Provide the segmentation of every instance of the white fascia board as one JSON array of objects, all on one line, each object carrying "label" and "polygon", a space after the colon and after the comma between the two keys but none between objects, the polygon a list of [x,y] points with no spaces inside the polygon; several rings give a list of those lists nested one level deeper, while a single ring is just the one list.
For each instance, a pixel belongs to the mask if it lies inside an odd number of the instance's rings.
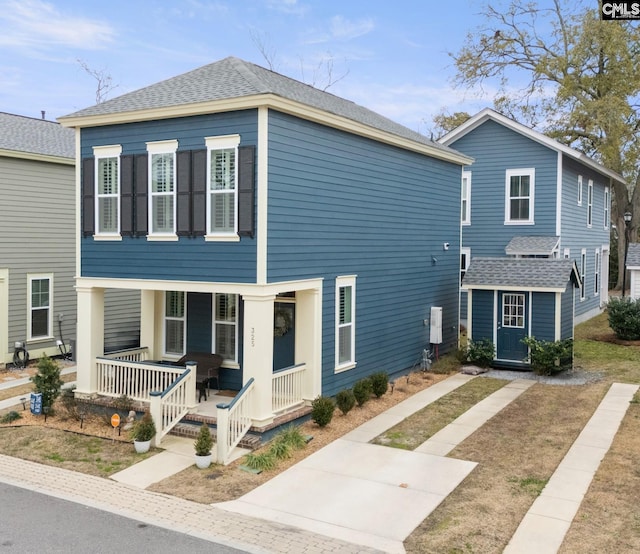
[{"label": "white fascia board", "polygon": [[75,164],[75,159],[66,157],[18,151],[4,149],[0,149],[0,157],[4,157],[51,163],[74,166]]},{"label": "white fascia board", "polygon": [[554,287],[540,287],[518,286],[487,285],[465,285],[463,284],[461,288],[465,290],[485,290],[516,291],[541,292],[558,292],[562,293],[566,291],[566,285],[564,288]]}]

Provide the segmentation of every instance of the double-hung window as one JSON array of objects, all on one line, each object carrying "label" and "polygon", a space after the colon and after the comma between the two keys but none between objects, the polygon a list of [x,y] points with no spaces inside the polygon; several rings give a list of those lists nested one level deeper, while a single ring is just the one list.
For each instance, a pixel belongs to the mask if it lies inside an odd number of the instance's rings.
[{"label": "double-hung window", "polygon": [[209,137],[205,138],[207,150],[207,236],[228,236],[237,234],[237,156],[240,139],[239,134],[219,137]]},{"label": "double-hung window", "polygon": [[238,305],[238,296],[234,294],[219,293],[215,294],[214,309],[214,352],[223,356],[225,360],[234,362],[237,361],[237,339],[238,327],[237,323]]},{"label": "double-hung window", "polygon": [[120,176],[119,165],[122,148],[120,145],[94,147],[96,188],[95,193],[96,235],[120,235]]},{"label": "double-hung window", "polygon": [[178,144],[177,140],[171,140],[147,143],[149,170],[149,236],[175,236],[176,206],[176,165],[175,160]]},{"label": "double-hung window", "polygon": [[355,276],[345,276],[336,278],[336,287],[335,310],[336,321],[335,330],[335,359],[336,371],[346,370],[355,367]]},{"label": "double-hung window", "polygon": [[463,171],[462,174],[461,206],[461,223],[464,225],[468,225],[471,223],[470,218],[471,186],[471,171]]},{"label": "double-hung window", "polygon": [[588,182],[587,206],[587,225],[589,228],[592,227],[593,213],[593,182],[590,178]]},{"label": "double-hung window", "polygon": [[580,292],[580,299],[581,301],[585,299],[585,293],[586,285],[585,287],[586,264],[586,249],[581,249],[580,270],[581,285]]},{"label": "double-hung window", "polygon": [[583,179],[582,175],[578,175],[578,185],[577,204],[578,206],[582,206],[583,189]]},{"label": "double-hung window", "polygon": [[468,268],[470,263],[471,258],[470,249],[469,247],[461,247],[460,252],[460,283],[461,283]]},{"label": "double-hung window", "polygon": [[525,169],[515,169],[506,171],[505,224],[534,224],[534,201],[535,179],[535,169],[531,168]]},{"label": "double-hung window", "polygon": [[600,293],[600,250],[596,248],[595,253],[595,258],[594,281],[594,296],[598,296]]},{"label": "double-hung window", "polygon": [[52,308],[51,304],[52,298],[53,274],[43,274],[41,275],[28,275],[28,288],[29,292],[28,303],[28,340],[34,340],[52,337]]},{"label": "double-hung window", "polygon": [[604,228],[605,230],[609,229],[610,221],[610,208],[609,187],[606,185],[604,193]]},{"label": "double-hung window", "polygon": [[178,291],[165,291],[165,298],[164,321],[164,354],[172,356],[181,356],[185,354],[186,320],[186,293]]}]

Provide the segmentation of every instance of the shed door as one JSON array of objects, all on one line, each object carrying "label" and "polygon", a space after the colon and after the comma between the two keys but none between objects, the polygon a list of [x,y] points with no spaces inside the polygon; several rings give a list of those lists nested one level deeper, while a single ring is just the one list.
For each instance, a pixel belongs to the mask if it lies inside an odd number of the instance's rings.
[{"label": "shed door", "polygon": [[497,335],[497,359],[510,360],[523,362],[528,353],[528,348],[522,341],[527,335],[527,323],[528,319],[527,304],[527,296],[525,293],[503,292],[499,294],[500,302],[499,317]]}]

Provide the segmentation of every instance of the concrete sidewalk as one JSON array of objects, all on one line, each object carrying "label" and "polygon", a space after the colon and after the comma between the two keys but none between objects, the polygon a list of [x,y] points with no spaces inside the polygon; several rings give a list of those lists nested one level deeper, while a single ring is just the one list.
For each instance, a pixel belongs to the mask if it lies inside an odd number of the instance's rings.
[{"label": "concrete sidewalk", "polygon": [[[29,375],[19,370],[15,370],[15,377],[11,377],[7,379],[0,381],[0,390],[9,390],[16,387],[31,383]],[[30,393],[25,393],[27,394],[18,395],[0,401],[0,409],[12,408],[16,405],[22,409],[22,400],[24,397],[27,408],[29,407]],[[76,366],[69,367],[61,369],[61,375],[71,374],[76,372]],[[70,382],[64,384],[63,388],[73,386],[76,382]]]}]

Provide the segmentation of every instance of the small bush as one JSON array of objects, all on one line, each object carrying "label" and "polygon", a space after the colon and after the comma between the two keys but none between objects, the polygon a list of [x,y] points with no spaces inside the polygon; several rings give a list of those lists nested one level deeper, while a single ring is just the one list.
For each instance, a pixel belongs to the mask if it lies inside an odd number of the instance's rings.
[{"label": "small bush", "polygon": [[119,411],[127,413],[134,408],[134,401],[128,396],[124,394],[113,400],[113,407]]},{"label": "small bush", "polygon": [[155,436],[156,432],[155,424],[150,414],[147,411],[142,417],[142,418],[135,423],[131,431],[132,438],[136,441],[140,441],[142,442],[151,440]]},{"label": "small bush", "polygon": [[353,391],[350,389],[346,389],[339,392],[336,396],[336,403],[341,412],[345,415],[355,406],[356,400]]},{"label": "small bush", "polygon": [[616,335],[617,338],[623,340],[636,340],[640,339],[640,299],[632,300],[628,298],[620,298],[614,297],[609,300],[607,309],[609,325]]},{"label": "small bush", "polygon": [[355,383],[353,389],[353,393],[357,403],[360,407],[364,405],[370,398],[372,393],[372,386],[370,378],[365,378],[360,380]]},{"label": "small bush", "polygon": [[373,374],[369,377],[371,384],[373,394],[378,398],[379,398],[387,392],[389,379],[387,373],[382,371]]},{"label": "small bush", "polygon": [[34,389],[36,393],[42,393],[42,404],[43,408],[51,408],[54,402],[60,394],[62,386],[64,383],[60,377],[61,368],[57,361],[50,358],[44,354],[37,363],[38,372],[30,378],[34,385]]},{"label": "small bush", "polygon": [[495,348],[492,340],[488,338],[477,341],[469,341],[467,352],[467,359],[472,363],[481,367],[489,367],[493,361],[495,354]]},{"label": "small bush", "polygon": [[330,398],[322,396],[318,396],[312,403],[312,411],[311,416],[313,421],[321,427],[324,427],[329,424],[332,418],[335,407],[333,400]]},{"label": "small bush", "polygon": [[273,457],[277,460],[286,459],[291,457],[293,449],[291,445],[285,441],[279,440],[274,440],[270,446],[269,451]]},{"label": "small bush", "polygon": [[301,432],[299,428],[293,425],[291,425],[284,429],[277,434],[275,440],[287,443],[294,449],[300,449],[305,447],[307,443],[305,437]]},{"label": "small bush", "polygon": [[206,456],[211,454],[211,450],[213,446],[213,438],[210,431],[208,424],[202,423],[198,434],[196,439],[194,443],[194,447],[196,455],[201,456]]},{"label": "small bush", "polygon": [[529,347],[530,353],[527,359],[531,365],[533,372],[539,375],[549,376],[569,368],[572,366],[573,356],[573,340],[567,339],[553,342],[534,339],[536,337],[527,337],[521,341]]},{"label": "small bush", "polygon": [[59,416],[63,419],[71,419],[76,421],[80,421],[80,412],[78,404],[74,394],[75,386],[71,388],[62,389],[58,405],[60,411]]},{"label": "small bush", "polygon": [[276,466],[276,461],[273,455],[269,451],[257,454],[255,453],[250,453],[246,455],[245,460],[245,465],[251,469],[259,471],[264,471],[274,469]]},{"label": "small bush", "polygon": [[14,411],[10,411],[4,415],[0,418],[0,423],[7,424],[7,423],[11,423],[21,418],[22,417],[18,412]]}]

